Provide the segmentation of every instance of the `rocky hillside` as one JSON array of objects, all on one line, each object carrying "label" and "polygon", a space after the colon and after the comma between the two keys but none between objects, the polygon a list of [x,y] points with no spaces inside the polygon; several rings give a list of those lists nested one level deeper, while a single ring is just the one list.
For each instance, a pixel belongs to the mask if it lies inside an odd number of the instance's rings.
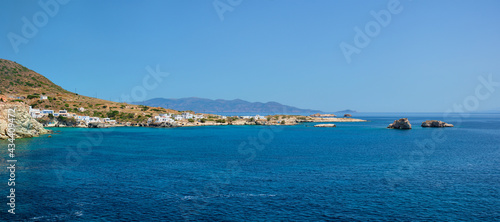
[{"label": "rocky hillside", "polygon": [[[15,62],[7,60],[0,59],[0,102],[22,102],[35,108],[41,109],[64,110],[80,115],[101,117],[102,118],[107,117],[115,119],[119,122],[128,122],[135,123],[145,121],[152,116],[159,113],[179,113],[174,110],[169,110],[159,107],[151,107],[114,102],[80,95],[70,92],[55,84],[51,81],[43,76]],[[47,96],[47,99],[41,101],[40,96]],[[81,107],[85,109],[82,113],[77,109]]]},{"label": "rocky hillside", "polygon": [[[9,122],[9,118],[13,119],[15,133],[15,137],[18,138],[35,137],[44,134],[49,133],[49,131],[43,128],[42,124],[39,123],[29,115],[29,107],[22,103],[0,103],[0,139],[7,139],[8,135],[7,131],[9,130],[8,126]],[[15,112],[10,112],[9,109],[15,109]],[[11,116],[9,116],[9,112],[11,114]]]}]

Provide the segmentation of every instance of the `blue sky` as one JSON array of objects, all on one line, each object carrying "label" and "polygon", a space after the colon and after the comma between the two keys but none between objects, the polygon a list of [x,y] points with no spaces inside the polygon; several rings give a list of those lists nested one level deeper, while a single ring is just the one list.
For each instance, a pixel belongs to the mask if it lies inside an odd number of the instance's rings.
[{"label": "blue sky", "polygon": [[[214,1],[230,10],[225,11],[221,20],[212,0],[184,1],[70,1],[65,4],[58,3],[58,10],[52,5],[48,9],[55,12],[44,21],[43,13],[47,13],[38,1],[5,1],[0,10],[0,58],[13,60],[38,72],[64,88],[85,95],[118,101],[138,87],[143,87],[142,80],[149,75],[146,66],[157,67],[171,74],[155,87],[149,88],[141,98],[168,98],[199,97],[215,99],[240,99],[263,102],[274,101],[293,106],[330,111],[349,109],[367,112],[442,112],[471,100],[475,95],[475,90],[481,83],[477,78],[491,74],[494,81],[500,81],[500,1],[394,1],[264,0]],[[349,63],[340,47],[342,42],[355,47],[356,26],[366,35],[367,24],[373,37],[368,36],[369,43],[350,56]],[[500,86],[491,92],[482,90],[489,96],[473,105],[476,110],[500,109]],[[23,16],[32,24],[34,17],[38,19],[38,31],[30,36],[23,36]],[[18,43],[16,52],[9,36],[9,32],[25,38],[25,43]],[[384,27],[370,12],[381,13],[388,11],[392,18],[382,17]]]}]

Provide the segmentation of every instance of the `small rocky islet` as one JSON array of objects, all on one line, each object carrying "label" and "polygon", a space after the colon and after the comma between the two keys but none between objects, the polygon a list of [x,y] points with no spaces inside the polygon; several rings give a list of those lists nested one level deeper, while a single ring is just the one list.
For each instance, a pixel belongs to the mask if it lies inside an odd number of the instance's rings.
[{"label": "small rocky islet", "polygon": [[[400,118],[402,119],[395,120],[394,123],[390,124],[387,128],[396,129],[412,129],[412,128],[411,124],[407,118]],[[452,124],[446,123],[442,121],[434,120],[427,120],[423,122],[422,121],[421,127],[437,127],[435,128],[442,127],[454,127],[454,125]]]},{"label": "small rocky islet", "polygon": [[336,127],[336,125],[334,124],[318,124],[313,127]]},{"label": "small rocky islet", "polygon": [[434,120],[427,120],[423,122],[422,123],[421,127],[454,127],[454,125],[452,124],[446,123],[442,121]]}]

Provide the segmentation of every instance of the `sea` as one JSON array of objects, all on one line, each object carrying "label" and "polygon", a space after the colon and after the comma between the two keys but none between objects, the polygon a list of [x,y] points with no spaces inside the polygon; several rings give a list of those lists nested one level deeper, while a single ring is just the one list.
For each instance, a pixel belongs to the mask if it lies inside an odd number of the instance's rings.
[{"label": "sea", "polygon": [[[316,128],[314,123],[306,123],[293,126],[214,126],[171,128],[126,127],[99,129],[73,128],[52,128],[54,134],[33,138],[16,140],[15,158],[8,157],[7,141],[0,141],[0,221],[500,221],[500,114],[457,114],[453,116],[438,113],[384,114],[365,113],[353,116],[369,121],[356,123],[336,123],[336,128]],[[392,121],[406,116],[414,127],[410,130],[386,129]],[[454,124],[454,128],[423,128],[419,125],[426,120],[442,120]],[[11,175],[6,160],[15,159],[15,187],[7,186]],[[9,197],[11,188],[15,188],[15,214],[9,213]]]}]

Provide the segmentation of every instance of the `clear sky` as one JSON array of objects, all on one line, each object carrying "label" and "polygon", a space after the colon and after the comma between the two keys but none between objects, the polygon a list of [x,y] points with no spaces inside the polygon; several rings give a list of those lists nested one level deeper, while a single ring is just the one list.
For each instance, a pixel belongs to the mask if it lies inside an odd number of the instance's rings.
[{"label": "clear sky", "polygon": [[[466,0],[456,1],[380,0],[374,1],[342,0],[279,0],[115,1],[79,0],[41,6],[38,1],[23,1],[7,0],[0,6],[0,58],[13,60],[40,73],[66,89],[80,94],[118,101],[125,95],[138,94],[138,87],[148,88],[140,98],[168,98],[199,97],[215,99],[242,99],[255,102],[275,101],[292,106],[330,111],[350,109],[366,112],[441,112],[467,102],[474,105],[475,90],[481,83],[478,78],[492,73],[492,80],[500,83],[500,1],[478,1]],[[478,110],[500,109],[500,87],[494,87],[491,92],[484,88],[477,105]],[[155,87],[144,87],[142,80],[148,76],[147,66],[155,68],[171,74]],[[345,54],[341,48],[342,43],[349,46]],[[371,11],[379,15],[379,19],[373,16]],[[355,32],[357,27],[363,34]],[[38,30],[28,29],[31,25]]]}]

